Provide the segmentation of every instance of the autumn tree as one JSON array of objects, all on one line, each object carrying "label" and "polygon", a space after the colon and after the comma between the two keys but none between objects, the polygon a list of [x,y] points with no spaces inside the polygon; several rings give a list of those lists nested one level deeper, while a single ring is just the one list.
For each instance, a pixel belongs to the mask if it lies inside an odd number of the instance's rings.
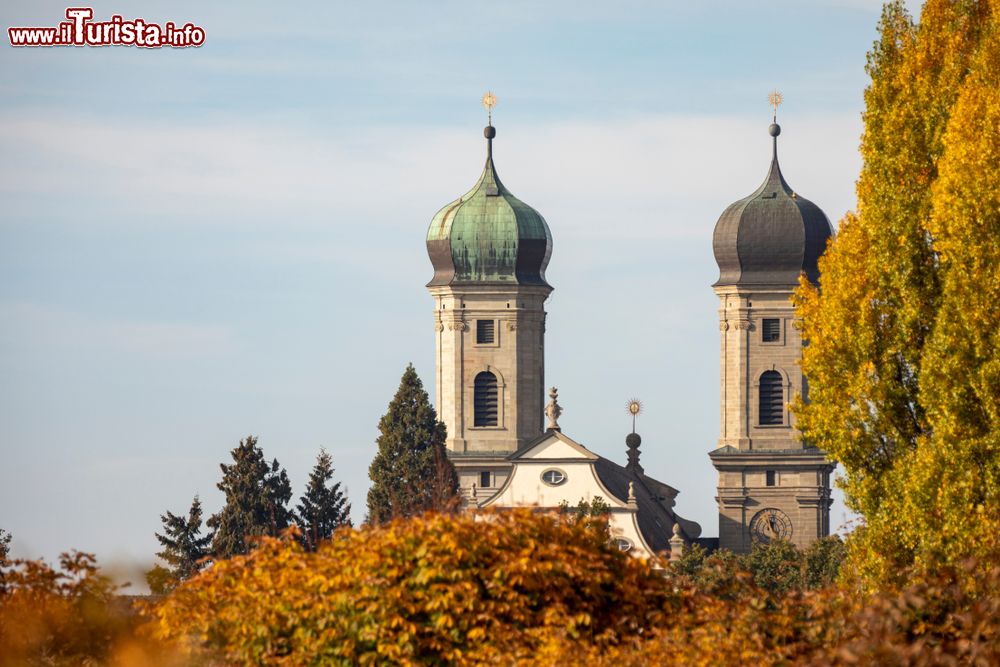
[{"label": "autumn tree", "polygon": [[0,562],[3,562],[7,557],[9,553],[9,546],[12,538],[11,534],[0,528]]},{"label": "autumn tree", "polygon": [[177,639],[192,647],[206,646],[220,651],[220,664],[297,665],[412,665],[533,664],[537,647],[548,637],[568,636],[583,643],[611,644],[667,619],[661,610],[671,593],[658,572],[643,561],[623,553],[607,540],[606,532],[523,508],[481,515],[437,513],[345,531],[342,539],[323,541],[315,552],[306,552],[295,540],[267,540],[251,554],[220,563],[181,587],[156,607],[156,634],[165,639]]},{"label": "autumn tree", "polygon": [[997,48],[1000,19],[998,2],[929,0],[916,24],[899,1],[883,9],[879,38],[867,60],[871,82],[866,91],[857,212],[845,217],[820,264],[822,292],[803,281],[795,297],[805,340],[803,367],[809,379],[809,404],[794,405],[805,440],[823,449],[844,466],[847,503],[866,520],[852,540],[854,561],[873,581],[890,578],[908,564],[946,562],[985,552],[997,534],[1000,433],[1000,348],[997,329],[1000,298],[1000,134],[1000,52]]},{"label": "autumn tree", "polygon": [[373,483],[367,495],[368,520],[376,524],[398,517],[412,516],[430,510],[443,510],[456,500],[458,489],[457,475],[445,452],[446,427],[440,422],[418,375],[410,363],[404,372],[398,389],[379,423],[378,451],[370,466],[369,475]]},{"label": "autumn tree", "polygon": [[340,482],[330,484],[334,471],[331,457],[325,450],[321,450],[310,476],[307,488],[298,505],[296,514],[302,533],[303,544],[309,550],[314,550],[320,541],[329,537],[336,528],[351,525],[350,514],[351,506],[347,499]]},{"label": "autumn tree", "polygon": [[264,535],[277,536],[289,525],[291,514],[287,506],[292,494],[288,475],[275,458],[269,465],[254,436],[248,436],[231,452],[233,464],[220,464],[223,477],[217,486],[225,495],[225,507],[207,521],[207,525],[214,530],[212,545],[213,556],[217,558],[229,558],[235,555],[247,553],[252,538]]},{"label": "autumn tree", "polygon": [[156,569],[147,574],[147,581],[155,594],[165,592],[178,583],[189,578],[205,566],[204,559],[208,556],[212,538],[211,534],[202,535],[202,509],[199,497],[195,495],[187,517],[167,511],[161,518],[164,532],[154,534],[164,549],[156,555],[170,566],[163,573]]}]

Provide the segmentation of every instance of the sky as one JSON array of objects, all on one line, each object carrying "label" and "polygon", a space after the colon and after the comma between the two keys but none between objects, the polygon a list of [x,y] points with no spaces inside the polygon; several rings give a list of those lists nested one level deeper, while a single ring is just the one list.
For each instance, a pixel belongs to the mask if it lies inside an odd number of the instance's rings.
[{"label": "sky", "polygon": [[[320,449],[326,447],[349,494],[355,522],[362,521],[378,421],[411,361],[433,397],[433,303],[424,286],[432,274],[423,239],[433,214],[476,182],[484,157],[482,93],[495,90],[496,164],[505,186],[544,215],[555,239],[547,279],[556,288],[547,305],[546,379],[559,388],[563,432],[605,457],[624,462],[628,398],[641,398],[642,462],[648,473],[680,489],[676,510],[716,536],[715,473],[707,456],[719,436],[718,318],[710,235],[723,208],[758,187],[770,158],[768,91],[781,89],[779,154],[785,179],[835,222],[854,207],[866,53],[875,39],[880,3],[864,0],[737,2],[331,2],[294,4],[243,2],[102,3],[93,7],[97,20],[119,15],[203,26],[207,39],[199,49],[25,48],[0,47],[0,526],[13,534],[14,556],[52,559],[69,548],[94,552],[103,563],[137,571],[152,564],[161,512],[184,513],[197,493],[210,514],[222,506],[219,465],[249,433],[288,470],[297,498]],[[57,25],[67,5],[38,0],[2,4],[2,27]],[[839,496],[830,518],[835,527],[848,518]]]}]

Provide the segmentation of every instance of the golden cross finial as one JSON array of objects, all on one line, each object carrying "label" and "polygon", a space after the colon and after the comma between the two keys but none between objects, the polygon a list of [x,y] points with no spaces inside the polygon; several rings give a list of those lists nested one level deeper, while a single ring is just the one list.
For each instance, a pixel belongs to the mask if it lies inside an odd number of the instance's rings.
[{"label": "golden cross finial", "polygon": [[773,108],[774,118],[775,123],[776,121],[776,116],[778,107],[780,106],[783,100],[782,94],[775,88],[768,96],[768,100],[770,104]]},{"label": "golden cross finial", "polygon": [[488,121],[491,126],[492,124],[492,109],[496,106],[497,100],[496,95],[491,91],[487,91],[482,98],[482,103],[488,112]]},{"label": "golden cross finial", "polygon": [[635,422],[636,418],[642,411],[642,404],[640,400],[636,398],[631,398],[626,405],[626,411],[632,416],[633,424],[633,432],[635,432]]}]

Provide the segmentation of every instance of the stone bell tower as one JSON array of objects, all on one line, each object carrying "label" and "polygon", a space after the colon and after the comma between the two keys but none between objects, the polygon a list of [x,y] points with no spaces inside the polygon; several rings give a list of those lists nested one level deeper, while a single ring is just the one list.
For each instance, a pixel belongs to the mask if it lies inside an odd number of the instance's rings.
[{"label": "stone bell tower", "polygon": [[499,179],[493,160],[493,142],[497,130],[490,124],[484,130],[487,152],[484,170],[471,190],[436,213],[427,234],[427,248],[435,273],[427,287],[435,302],[436,402],[439,418],[447,425],[447,451],[459,474],[460,486],[467,499],[496,491],[507,479],[511,466],[505,457],[543,432],[545,301],[552,290],[544,274],[551,253],[552,238],[545,220],[538,212],[512,195]]},{"label": "stone bell tower", "polygon": [[816,205],[795,193],[782,176],[777,159],[777,138],[781,130],[775,121],[768,130],[773,139],[773,156],[766,180],[753,194],[728,206],[714,228],[713,249],[721,275],[713,287],[719,299],[721,377],[720,439],[710,457],[718,473],[718,494],[720,547],[739,552],[749,551],[752,542],[784,538],[801,547],[829,534],[830,476],[834,466],[819,449],[802,442],[788,404],[798,393],[807,398],[808,386],[799,365],[803,342],[793,322],[794,312],[790,299],[801,273],[816,285],[819,281],[817,262],[832,234],[828,219]]}]

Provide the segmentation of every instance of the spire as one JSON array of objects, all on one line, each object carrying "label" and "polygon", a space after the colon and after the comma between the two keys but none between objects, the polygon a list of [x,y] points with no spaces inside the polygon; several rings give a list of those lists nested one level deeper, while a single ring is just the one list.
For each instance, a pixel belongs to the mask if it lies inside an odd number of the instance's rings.
[{"label": "spire", "polygon": [[484,135],[487,140],[487,156],[488,164],[492,167],[492,140],[496,135],[496,131],[492,124],[492,110],[496,105],[497,99],[495,94],[491,91],[487,91],[482,98],[482,103],[488,114],[488,123],[484,131]]},{"label": "spire", "polygon": [[491,91],[489,91],[482,96],[482,103],[488,112],[488,124],[484,129],[483,133],[487,141],[487,157],[483,175],[480,180],[485,187],[485,194],[489,196],[498,196],[502,186],[499,179],[493,162],[492,147],[492,142],[496,134],[496,130],[492,123],[492,111],[496,104],[497,100],[496,95]]},{"label": "spire", "polygon": [[781,129],[776,120],[777,111],[783,100],[782,94],[776,89],[769,94],[768,99],[773,109],[772,123],[769,127],[769,133],[773,139],[773,146],[772,169],[777,165],[777,137],[780,135]]},{"label": "spire", "polygon": [[629,400],[626,406],[626,410],[632,417],[632,432],[627,435],[626,439],[628,463],[627,462],[626,469],[635,474],[643,474],[644,470],[639,462],[640,454],[641,437],[635,432],[636,418],[641,412],[642,408],[641,402],[634,398]]},{"label": "spire", "polygon": [[634,473],[642,474],[644,471],[643,467],[639,464],[640,454],[641,437],[634,432],[627,435],[626,439],[628,463],[627,462],[626,469]]},{"label": "spire", "polygon": [[781,132],[781,128],[777,121],[777,111],[783,100],[782,94],[775,88],[768,96],[768,100],[773,109],[772,122],[767,130],[772,138],[772,160],[767,178],[762,186],[763,190],[774,192],[781,189],[795,200],[796,196],[783,177],[777,157],[777,138]]}]

